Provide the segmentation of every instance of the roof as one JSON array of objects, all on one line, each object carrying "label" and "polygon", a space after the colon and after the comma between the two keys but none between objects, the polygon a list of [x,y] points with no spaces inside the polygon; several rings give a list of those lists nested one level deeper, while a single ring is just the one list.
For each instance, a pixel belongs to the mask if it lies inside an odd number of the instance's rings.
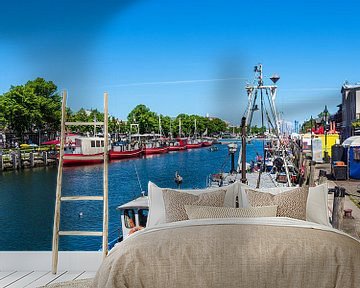
[{"label": "roof", "polygon": [[149,208],[149,203],[148,196],[142,196],[129,202],[117,207],[116,209],[119,210],[129,209],[136,208]]},{"label": "roof", "polygon": [[360,146],[360,136],[352,136],[348,138],[341,144],[345,147],[354,146]]},{"label": "roof", "polygon": [[354,90],[360,89],[360,84],[357,83],[357,84],[352,85],[348,84],[344,84],[342,87],[341,91],[346,90],[356,89]]}]

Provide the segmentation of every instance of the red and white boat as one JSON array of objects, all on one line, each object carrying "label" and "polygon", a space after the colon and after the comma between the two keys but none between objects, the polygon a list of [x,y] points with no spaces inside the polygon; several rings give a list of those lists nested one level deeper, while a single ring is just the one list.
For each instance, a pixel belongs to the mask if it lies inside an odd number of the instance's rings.
[{"label": "red and white boat", "polygon": [[185,138],[178,138],[175,140],[170,140],[169,143],[168,150],[171,151],[183,151],[187,149],[186,145],[187,143],[187,139]]},{"label": "red and white boat", "polygon": [[204,147],[208,147],[213,145],[213,141],[209,139],[203,139],[202,142],[202,146]]},{"label": "red and white boat", "polygon": [[143,154],[143,149],[140,147],[138,143],[133,144],[125,142],[117,142],[119,143],[115,143],[109,153],[110,160],[121,159],[132,158],[139,157]]},{"label": "red and white boat", "polygon": [[188,140],[186,145],[187,149],[192,149],[201,148],[202,146],[202,142],[197,139],[190,139]]},{"label": "red and white boat", "polygon": [[63,160],[63,166],[74,166],[81,165],[98,164],[103,163],[104,159],[104,138],[96,137],[79,137],[75,139],[75,146],[71,143],[66,143]]},{"label": "red and white boat", "polygon": [[145,142],[144,145],[143,150],[145,155],[159,154],[168,153],[168,146],[160,142],[156,141],[151,141],[149,142]]}]

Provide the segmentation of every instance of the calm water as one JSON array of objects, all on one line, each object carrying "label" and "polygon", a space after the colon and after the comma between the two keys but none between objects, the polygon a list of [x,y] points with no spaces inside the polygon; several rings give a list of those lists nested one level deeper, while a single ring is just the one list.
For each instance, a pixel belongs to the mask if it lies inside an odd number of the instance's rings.
[{"label": "calm water", "polygon": [[[0,175],[0,250],[51,250],[57,169],[52,167],[28,170],[5,172]],[[230,159],[228,155],[227,145],[218,145],[219,151],[211,152],[206,148],[171,153],[143,158],[117,161],[109,163],[109,240],[117,237],[120,225],[119,214],[116,207],[141,195],[141,189],[135,172],[138,171],[142,189],[147,192],[147,182],[151,181],[162,187],[178,188],[173,179],[176,170],[185,179],[180,188],[205,188],[208,174],[230,170]],[[102,220],[102,205],[96,201],[62,202],[61,211],[61,230],[101,230]],[[102,165],[95,166],[73,167],[65,167],[63,174],[63,196],[76,195],[102,195]],[[87,237],[61,236],[60,241],[60,250],[98,250],[101,245],[101,237]],[[261,155],[262,142],[257,141],[252,145],[248,145],[247,158],[253,160],[257,151]],[[83,216],[79,217],[81,211]]]}]

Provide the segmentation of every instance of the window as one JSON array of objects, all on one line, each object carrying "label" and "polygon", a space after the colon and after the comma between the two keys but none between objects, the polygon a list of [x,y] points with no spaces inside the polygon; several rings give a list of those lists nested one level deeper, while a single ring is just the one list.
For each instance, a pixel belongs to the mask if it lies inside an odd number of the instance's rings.
[{"label": "window", "polygon": [[101,147],[104,147],[104,140],[101,140]]},{"label": "window", "polygon": [[135,213],[134,209],[128,209],[124,210],[124,223],[126,228],[130,228],[130,229],[135,227],[136,226]]},{"label": "window", "polygon": [[96,147],[101,147],[100,144],[100,140],[97,140],[96,143]]},{"label": "window", "polygon": [[139,224],[140,226],[145,227],[146,225],[148,214],[148,209],[140,209],[138,210]]},{"label": "window", "polygon": [[91,142],[91,147],[95,147],[95,141],[93,139]]}]

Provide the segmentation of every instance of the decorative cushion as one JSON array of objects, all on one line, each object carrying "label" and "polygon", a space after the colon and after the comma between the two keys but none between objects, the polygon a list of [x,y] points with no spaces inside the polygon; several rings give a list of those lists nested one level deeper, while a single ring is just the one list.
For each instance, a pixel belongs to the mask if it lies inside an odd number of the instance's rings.
[{"label": "decorative cushion", "polygon": [[[329,220],[328,199],[328,183],[325,183],[314,187],[310,187],[309,190],[306,209],[306,221],[308,221],[324,225],[331,227]],[[282,187],[263,189],[254,189],[250,186],[240,183],[240,189],[239,198],[241,199],[241,203],[240,207],[249,207],[247,196],[245,190],[250,189],[255,190],[261,192],[267,192],[276,195],[287,191],[291,191],[297,188],[295,187]]]},{"label": "decorative cushion", "polygon": [[306,207],[308,195],[309,187],[301,187],[293,190],[274,195],[270,193],[261,192],[249,189],[246,191],[250,206],[261,206],[278,205],[277,216],[282,217],[288,217],[302,220],[306,220]]},{"label": "decorative cushion", "polygon": [[[165,209],[163,197],[163,192],[165,189],[159,187],[153,183],[149,181],[148,185],[149,207],[149,212],[146,227],[152,227],[156,225],[161,224],[166,222],[165,217]],[[228,207],[235,207],[235,202],[236,198],[239,194],[239,184],[240,183],[236,182],[232,184],[225,187],[221,187],[222,190],[226,190],[225,200],[223,206]],[[208,189],[203,189],[181,190],[173,190],[179,192],[183,192],[195,195],[198,195],[219,190],[219,188],[212,188]]]},{"label": "decorative cushion", "polygon": [[217,206],[219,207],[224,205],[224,200],[226,192],[225,190],[220,190],[213,192],[204,193],[199,195],[193,195],[188,193],[180,192],[175,191],[167,189],[163,191],[163,196],[165,207],[165,212],[166,222],[173,222],[185,220],[189,220],[185,209],[185,205],[211,206]]},{"label": "decorative cushion", "polygon": [[185,209],[189,219],[193,219],[216,218],[235,218],[235,217],[239,218],[262,217],[276,217],[277,211],[277,205],[269,206],[256,207],[242,208],[220,207],[199,206],[185,205]]}]

